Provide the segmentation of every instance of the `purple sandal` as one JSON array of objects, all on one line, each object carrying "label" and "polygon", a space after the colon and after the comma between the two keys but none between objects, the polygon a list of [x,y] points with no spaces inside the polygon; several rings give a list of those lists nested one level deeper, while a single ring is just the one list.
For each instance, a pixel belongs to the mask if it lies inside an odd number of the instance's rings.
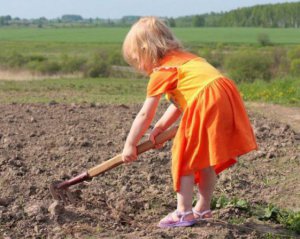
[{"label": "purple sandal", "polygon": [[[198,211],[194,209],[193,208],[193,213],[197,215],[198,216],[194,219],[197,221],[203,221],[207,220],[212,219],[211,210],[201,211],[203,212]],[[210,216],[207,215],[210,214]]]},{"label": "purple sandal", "polygon": [[[158,226],[161,228],[165,228],[182,227],[186,227],[194,225],[194,224],[198,221],[194,219],[192,220],[187,220],[189,221],[184,220],[185,217],[190,214],[193,214],[193,211],[190,211],[182,213],[175,210],[175,211],[169,214],[159,222]],[[173,217],[171,217],[175,214],[179,219],[178,221],[174,221]]]}]

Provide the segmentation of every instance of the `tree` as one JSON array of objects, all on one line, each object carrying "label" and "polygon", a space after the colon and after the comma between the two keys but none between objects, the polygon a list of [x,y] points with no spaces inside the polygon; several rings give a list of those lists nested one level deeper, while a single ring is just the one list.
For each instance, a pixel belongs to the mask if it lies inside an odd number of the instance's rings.
[{"label": "tree", "polygon": [[205,19],[204,17],[200,15],[197,15],[193,17],[193,26],[196,27],[203,27],[205,24]]},{"label": "tree", "polygon": [[176,23],[174,18],[169,18],[168,21],[168,25],[171,27],[176,27]]},{"label": "tree", "polygon": [[9,24],[9,23],[12,19],[10,15],[6,15],[8,16],[0,16],[0,26],[10,25]]},{"label": "tree", "polygon": [[72,22],[81,21],[84,19],[79,15],[63,15],[61,19],[62,21],[67,22]]}]

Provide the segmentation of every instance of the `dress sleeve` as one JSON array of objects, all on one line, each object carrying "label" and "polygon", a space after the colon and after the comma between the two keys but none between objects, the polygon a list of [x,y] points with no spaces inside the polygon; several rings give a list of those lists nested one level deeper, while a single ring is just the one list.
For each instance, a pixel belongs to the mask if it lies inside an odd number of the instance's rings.
[{"label": "dress sleeve", "polygon": [[177,69],[175,68],[162,68],[156,71],[155,71],[150,75],[150,79],[147,88],[147,97],[163,94],[167,92],[176,88],[177,84]]}]

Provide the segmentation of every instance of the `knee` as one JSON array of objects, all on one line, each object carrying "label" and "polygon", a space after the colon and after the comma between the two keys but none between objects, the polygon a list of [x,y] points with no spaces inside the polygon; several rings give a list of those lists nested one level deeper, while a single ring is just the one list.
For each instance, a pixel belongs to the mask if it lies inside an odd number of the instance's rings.
[{"label": "knee", "polygon": [[199,171],[199,179],[202,180],[202,179],[204,180],[208,177],[216,177],[216,175],[215,171],[213,167],[206,167],[208,168],[204,168]]}]

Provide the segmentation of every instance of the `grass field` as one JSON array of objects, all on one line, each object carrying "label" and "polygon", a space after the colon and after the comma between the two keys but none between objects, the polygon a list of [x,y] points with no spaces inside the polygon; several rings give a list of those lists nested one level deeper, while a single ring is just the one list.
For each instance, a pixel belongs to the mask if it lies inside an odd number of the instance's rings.
[{"label": "grass field", "polygon": [[[120,104],[137,103],[141,103],[145,98],[147,79],[123,79],[101,78],[92,78],[88,79],[57,79],[26,81],[0,81],[0,102],[5,103],[47,103],[53,101],[64,103],[80,103],[84,102],[91,103],[115,103]],[[264,81],[256,81],[253,83],[243,83],[238,86],[245,101],[260,101],[287,105],[300,106],[300,78],[288,78],[286,79],[275,79],[268,83]]]},{"label": "grass field", "polygon": [[[0,28],[0,56],[5,64],[5,57],[17,54],[46,56],[47,58],[61,62],[64,55],[77,56],[89,59],[96,52],[106,51],[121,58],[121,44],[129,28],[60,28],[56,29],[30,28]],[[126,79],[114,79],[102,78],[88,79],[61,79],[57,80],[51,79],[40,81],[26,81],[22,82],[0,81],[0,102],[7,103],[17,102],[21,103],[36,102],[48,102],[52,100],[68,103],[77,102],[118,103],[126,103],[143,102],[147,81],[143,79],[138,80]],[[257,35],[263,32],[268,35],[272,43],[277,44],[290,50],[300,44],[300,29],[276,29],[248,28],[173,28],[175,34],[188,46],[195,46],[196,51],[200,51],[200,45],[207,48],[210,52],[225,44],[224,51],[226,53],[241,49],[255,50],[259,49]],[[283,104],[300,105],[300,87],[299,78],[274,80],[269,83],[261,81],[257,81],[252,84],[240,84],[239,86],[245,100],[254,101],[263,101]]]},{"label": "grass field", "polygon": [[[25,41],[36,42],[34,41],[43,42],[55,42],[78,43],[98,43],[121,44],[125,36],[129,29],[127,28],[60,28],[56,29],[48,28],[0,28],[0,41],[14,41],[21,42]],[[300,44],[300,33],[299,29],[283,29],[273,28],[269,29],[265,28],[174,28],[173,30],[176,36],[185,43],[242,43],[253,44],[257,43],[257,34],[264,33],[268,35],[272,43],[279,44]]]},{"label": "grass field", "polygon": [[81,103],[85,102],[90,103],[136,103],[141,102],[145,99],[147,80],[143,79],[123,79],[101,78],[87,78],[85,79],[51,79],[27,81],[0,81],[0,102],[5,103],[47,103],[53,101],[64,103]]}]

